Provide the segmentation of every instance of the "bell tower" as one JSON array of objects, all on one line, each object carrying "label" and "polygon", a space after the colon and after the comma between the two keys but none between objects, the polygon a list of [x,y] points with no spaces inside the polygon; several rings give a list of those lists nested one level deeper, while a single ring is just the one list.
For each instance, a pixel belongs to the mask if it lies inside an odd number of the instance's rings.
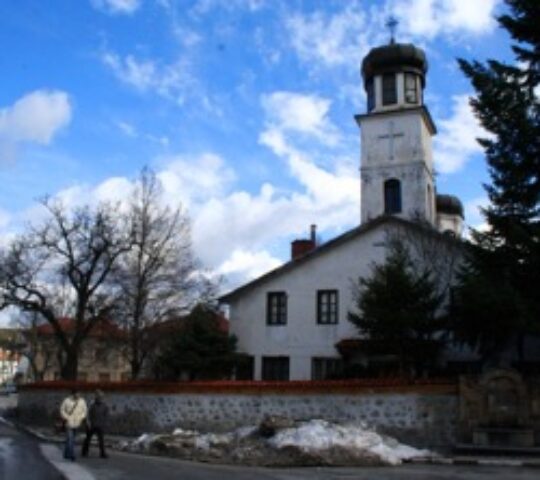
[{"label": "bell tower", "polygon": [[424,52],[413,45],[395,43],[393,37],[390,44],[372,49],[362,62],[362,76],[367,99],[367,113],[354,116],[361,130],[361,222],[363,223],[382,215],[389,214],[411,219],[420,219],[436,225],[436,210],[432,147],[432,136],[436,134],[436,128],[428,110],[422,101],[428,64]]}]

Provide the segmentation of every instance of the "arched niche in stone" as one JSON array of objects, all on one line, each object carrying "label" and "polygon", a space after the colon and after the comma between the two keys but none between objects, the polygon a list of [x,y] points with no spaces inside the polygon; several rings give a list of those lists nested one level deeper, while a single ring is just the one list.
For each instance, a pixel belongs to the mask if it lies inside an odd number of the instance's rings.
[{"label": "arched niche in stone", "polygon": [[529,419],[529,412],[527,388],[520,374],[514,370],[508,369],[497,369],[486,372],[479,380],[479,386],[482,392],[482,402],[481,425],[489,427],[506,427],[513,428],[526,426]]}]

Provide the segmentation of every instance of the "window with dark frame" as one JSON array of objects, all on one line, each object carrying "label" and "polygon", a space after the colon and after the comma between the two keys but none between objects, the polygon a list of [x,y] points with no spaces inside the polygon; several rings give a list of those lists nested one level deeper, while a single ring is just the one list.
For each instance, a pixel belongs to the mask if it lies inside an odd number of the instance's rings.
[{"label": "window with dark frame", "polygon": [[416,76],[411,73],[406,73],[404,79],[404,95],[406,103],[418,103],[417,85]]},{"label": "window with dark frame", "polygon": [[317,324],[338,324],[338,290],[318,290],[317,295]]},{"label": "window with dark frame", "polygon": [[263,381],[288,381],[290,377],[289,374],[289,357],[283,356],[269,356],[265,357],[262,357],[262,373],[261,377]]},{"label": "window with dark frame", "polygon": [[366,83],[367,104],[367,108],[368,112],[373,110],[375,106],[375,95],[374,84],[374,80],[373,78],[369,78]]},{"label": "window with dark frame", "polygon": [[267,325],[285,325],[287,322],[287,297],[285,292],[269,292],[267,295]]},{"label": "window with dark frame", "polygon": [[382,101],[383,105],[389,105],[397,103],[396,75],[393,73],[383,74],[382,81]]},{"label": "window with dark frame", "polygon": [[237,364],[235,368],[235,380],[254,380],[254,357],[252,356],[244,355],[239,357]]},{"label": "window with dark frame", "polygon": [[312,380],[323,380],[337,378],[342,371],[343,367],[343,363],[342,359],[338,358],[318,357],[312,357],[312,369],[311,376]]},{"label": "window with dark frame", "polygon": [[385,208],[384,210],[386,214],[390,214],[401,213],[402,209],[401,198],[401,185],[399,180],[395,179],[390,179],[384,182],[384,196]]}]

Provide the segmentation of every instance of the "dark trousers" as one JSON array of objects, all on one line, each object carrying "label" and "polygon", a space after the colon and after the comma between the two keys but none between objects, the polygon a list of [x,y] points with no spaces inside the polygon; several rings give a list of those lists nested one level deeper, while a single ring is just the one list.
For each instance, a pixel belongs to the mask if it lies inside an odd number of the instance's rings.
[{"label": "dark trousers", "polygon": [[81,454],[84,456],[88,455],[89,446],[90,446],[91,439],[94,433],[97,435],[99,444],[100,454],[102,457],[106,456],[104,445],[104,433],[102,428],[96,427],[92,427],[88,429],[87,427],[85,440],[84,440]]},{"label": "dark trousers", "polygon": [[66,438],[64,450],[64,458],[68,459],[75,460],[75,443],[76,429],[71,429],[73,428],[66,427]]}]

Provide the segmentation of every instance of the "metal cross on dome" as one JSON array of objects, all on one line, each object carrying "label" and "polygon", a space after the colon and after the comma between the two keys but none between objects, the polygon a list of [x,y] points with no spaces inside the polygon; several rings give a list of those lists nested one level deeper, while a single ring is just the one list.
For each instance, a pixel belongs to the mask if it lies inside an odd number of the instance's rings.
[{"label": "metal cross on dome", "polygon": [[395,33],[399,22],[395,17],[391,15],[387,20],[386,25],[390,31],[391,36],[390,40],[390,44],[394,44],[395,42]]}]

